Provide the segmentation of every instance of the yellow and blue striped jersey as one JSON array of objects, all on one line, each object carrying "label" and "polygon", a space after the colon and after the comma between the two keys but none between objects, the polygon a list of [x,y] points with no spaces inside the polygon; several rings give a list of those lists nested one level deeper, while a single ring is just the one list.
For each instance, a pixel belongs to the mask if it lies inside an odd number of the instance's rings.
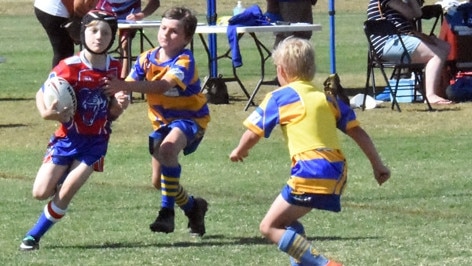
[{"label": "yellow and blue striped jersey", "polygon": [[346,173],[344,157],[340,149],[340,143],[336,129],[344,131],[359,125],[354,112],[349,106],[329,95],[325,94],[323,90],[316,88],[311,82],[303,81],[296,81],[267,94],[258,108],[244,121],[244,125],[256,134],[262,137],[269,137],[275,126],[280,125],[288,146],[290,157],[292,161],[292,169],[291,178],[287,183],[297,192],[303,193],[332,194],[340,194],[344,185]]},{"label": "yellow and blue striped jersey", "polygon": [[156,56],[160,48],[156,48],[145,52],[140,55],[126,80],[133,81],[147,80],[149,81],[162,79],[164,77],[170,77],[178,84],[163,94],[151,93],[146,94],[148,105],[148,116],[152,123],[155,130],[159,129],[162,125],[166,125],[175,120],[180,119],[190,119],[196,121],[201,128],[205,129],[210,120],[209,110],[206,98],[201,92],[200,80],[198,74],[195,64],[195,60],[191,51],[186,48],[176,57],[164,62],[157,61]]}]

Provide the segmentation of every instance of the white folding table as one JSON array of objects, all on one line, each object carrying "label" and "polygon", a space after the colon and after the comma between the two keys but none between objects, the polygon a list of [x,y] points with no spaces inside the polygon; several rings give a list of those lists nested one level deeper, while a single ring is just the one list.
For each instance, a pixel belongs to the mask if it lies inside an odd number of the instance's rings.
[{"label": "white folding table", "polygon": [[[288,25],[249,26],[245,26],[237,27],[236,31],[238,35],[238,40],[245,34],[249,34],[253,39],[260,58],[260,78],[257,83],[251,94],[249,94],[238,75],[235,67],[233,67],[233,77],[227,78],[222,78],[226,81],[236,81],[248,99],[247,103],[244,110],[247,110],[250,105],[255,105],[254,101],[253,101],[261,85],[272,85],[273,81],[265,81],[265,64],[271,55],[271,51],[257,36],[258,33],[269,33],[307,31],[321,31],[321,24],[293,23]],[[210,67],[213,61],[226,58],[231,60],[230,52],[232,48],[228,48],[225,53],[216,56],[216,58],[212,58],[207,42],[205,39],[205,35],[210,34],[226,34],[228,26],[198,24],[195,33],[199,35],[201,41],[207,54],[208,60],[208,66]],[[140,47],[142,52],[145,42],[154,47],[153,42],[144,34],[143,30],[147,28],[156,28],[160,26],[160,21],[139,21],[132,23],[127,23],[119,22],[118,27],[120,29],[136,29],[140,34]],[[131,45],[128,45],[128,68],[132,66],[132,62],[136,57],[131,54]],[[131,38],[129,38],[127,43],[131,44]]]}]

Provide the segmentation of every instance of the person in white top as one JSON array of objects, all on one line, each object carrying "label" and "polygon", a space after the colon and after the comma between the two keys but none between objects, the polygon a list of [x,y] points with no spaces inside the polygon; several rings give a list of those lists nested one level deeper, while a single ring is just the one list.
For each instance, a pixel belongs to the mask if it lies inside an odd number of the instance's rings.
[{"label": "person in white top", "polygon": [[34,5],[34,13],[46,32],[53,50],[52,67],[56,66],[59,61],[65,58],[72,56],[74,53],[74,42],[70,36],[69,33],[63,26],[74,16],[81,18],[84,15],[95,6],[98,0],[35,0]]},{"label": "person in white top", "polygon": [[34,5],[34,13],[46,32],[53,50],[52,67],[54,67],[62,59],[72,56],[74,52],[74,42],[70,37],[66,29],[60,26],[67,23],[70,16],[68,11],[61,0],[35,0]]}]

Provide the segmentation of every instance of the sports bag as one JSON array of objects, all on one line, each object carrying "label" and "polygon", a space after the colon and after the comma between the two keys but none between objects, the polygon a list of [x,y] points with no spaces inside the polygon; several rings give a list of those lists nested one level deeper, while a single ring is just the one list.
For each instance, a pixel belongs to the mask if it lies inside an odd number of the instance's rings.
[{"label": "sports bag", "polygon": [[222,77],[221,73],[218,77],[208,78],[204,84],[202,88],[206,96],[208,103],[217,104],[228,104],[229,102],[229,96],[226,84]]},{"label": "sports bag", "polygon": [[472,72],[459,72],[456,76],[454,81],[446,89],[446,94],[448,99],[453,101],[458,102],[472,101]]}]

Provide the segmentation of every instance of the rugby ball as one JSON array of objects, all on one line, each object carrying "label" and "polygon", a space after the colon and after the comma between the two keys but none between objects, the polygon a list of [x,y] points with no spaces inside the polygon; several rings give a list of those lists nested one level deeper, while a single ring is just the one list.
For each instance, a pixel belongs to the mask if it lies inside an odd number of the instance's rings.
[{"label": "rugby ball", "polygon": [[72,114],[75,113],[77,106],[77,102],[75,93],[73,88],[68,81],[61,77],[52,77],[46,81],[44,85],[43,96],[46,107],[50,107],[55,100],[58,100],[57,107],[58,111],[62,110],[66,108],[70,110]]}]

